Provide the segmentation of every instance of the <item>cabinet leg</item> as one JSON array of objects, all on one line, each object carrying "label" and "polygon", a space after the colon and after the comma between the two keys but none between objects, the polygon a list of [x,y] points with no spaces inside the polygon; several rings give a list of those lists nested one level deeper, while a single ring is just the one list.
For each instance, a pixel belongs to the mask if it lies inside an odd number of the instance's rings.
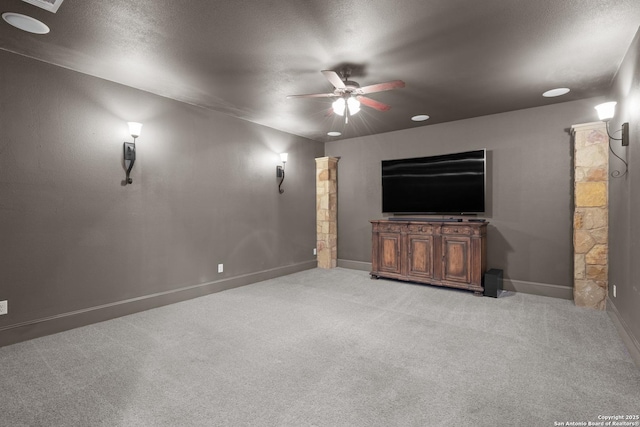
[{"label": "cabinet leg", "polygon": [[371,274],[370,277],[371,280],[378,280],[379,277],[376,275]]},{"label": "cabinet leg", "polygon": [[481,291],[474,291],[474,296],[481,297],[483,296],[483,292]]}]

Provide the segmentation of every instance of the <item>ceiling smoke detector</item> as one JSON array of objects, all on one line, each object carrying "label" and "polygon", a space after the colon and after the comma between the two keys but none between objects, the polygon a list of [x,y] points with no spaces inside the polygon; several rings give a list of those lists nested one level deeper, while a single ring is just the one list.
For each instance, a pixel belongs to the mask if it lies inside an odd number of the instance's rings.
[{"label": "ceiling smoke detector", "polygon": [[64,0],[21,0],[25,2],[41,8],[49,11],[53,13],[57,13],[56,12]]}]

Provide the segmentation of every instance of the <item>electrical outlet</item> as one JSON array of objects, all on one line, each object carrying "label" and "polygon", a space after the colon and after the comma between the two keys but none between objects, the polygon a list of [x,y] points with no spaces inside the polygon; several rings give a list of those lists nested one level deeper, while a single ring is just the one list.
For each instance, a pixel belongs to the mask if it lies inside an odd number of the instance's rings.
[{"label": "electrical outlet", "polygon": [[8,313],[8,301],[4,300],[6,301],[0,301],[0,315],[4,315]]},{"label": "electrical outlet", "polygon": [[315,248],[313,248],[313,255],[317,255],[317,249]]},{"label": "electrical outlet", "polygon": [[223,264],[218,264],[218,273],[222,273],[223,271]]},{"label": "electrical outlet", "polygon": [[613,285],[613,297],[616,298],[617,296],[617,290],[616,285]]}]

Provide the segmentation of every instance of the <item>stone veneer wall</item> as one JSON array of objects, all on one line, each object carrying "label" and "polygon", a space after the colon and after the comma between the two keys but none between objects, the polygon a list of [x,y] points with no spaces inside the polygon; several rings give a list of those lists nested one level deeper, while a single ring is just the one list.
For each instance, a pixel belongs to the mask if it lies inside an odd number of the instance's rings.
[{"label": "stone veneer wall", "polygon": [[316,210],[317,232],[317,254],[318,268],[335,268],[337,265],[337,164],[339,159],[334,157],[324,157],[316,159]]},{"label": "stone veneer wall", "polygon": [[608,284],[608,164],[609,160],[608,149],[609,141],[604,121],[571,126],[574,139],[574,214],[573,223],[574,257],[574,301],[576,305],[604,310]]}]

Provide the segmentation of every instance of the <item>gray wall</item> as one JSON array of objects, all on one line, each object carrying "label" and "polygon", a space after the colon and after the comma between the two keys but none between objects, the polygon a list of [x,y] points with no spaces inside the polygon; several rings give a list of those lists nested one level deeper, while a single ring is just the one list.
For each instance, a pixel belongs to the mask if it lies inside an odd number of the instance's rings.
[{"label": "gray wall", "polygon": [[[0,291],[0,300],[9,300],[9,315],[0,316],[0,344],[15,341],[269,277],[315,266],[315,158],[324,155],[322,144],[10,53],[0,50]],[[123,186],[122,143],[130,140],[126,121],[138,121],[144,124],[137,146],[138,157],[132,173],[133,185]],[[289,152],[284,194],[278,195],[275,169],[282,151]],[[217,263],[224,263],[224,273],[217,274]]]},{"label": "gray wall", "polygon": [[[622,177],[610,179],[610,216],[609,220],[610,234],[610,243],[609,302],[617,312],[626,329],[630,334],[639,353],[640,351],[640,265],[640,227],[637,220],[640,216],[640,44],[640,30],[636,35],[614,81],[611,99],[617,101],[616,115],[610,122],[610,131],[617,139],[621,136],[617,132],[625,121],[630,124],[630,142],[628,147],[622,147],[620,141],[612,141],[612,146],[616,153],[629,163],[628,173]],[[609,168],[624,171],[624,166],[621,161],[611,155]],[[617,298],[612,295],[613,285],[617,286]]]},{"label": "gray wall", "polygon": [[338,259],[345,261],[371,262],[370,219],[382,218],[380,160],[435,155],[484,148],[488,149],[488,208],[485,216],[490,222],[488,236],[488,267],[502,269],[511,286],[533,292],[535,287],[547,289],[542,294],[570,297],[572,284],[572,145],[568,129],[571,125],[598,120],[593,107],[602,99],[589,99],[441,124],[373,136],[326,143],[326,155],[339,157],[338,184]]}]

